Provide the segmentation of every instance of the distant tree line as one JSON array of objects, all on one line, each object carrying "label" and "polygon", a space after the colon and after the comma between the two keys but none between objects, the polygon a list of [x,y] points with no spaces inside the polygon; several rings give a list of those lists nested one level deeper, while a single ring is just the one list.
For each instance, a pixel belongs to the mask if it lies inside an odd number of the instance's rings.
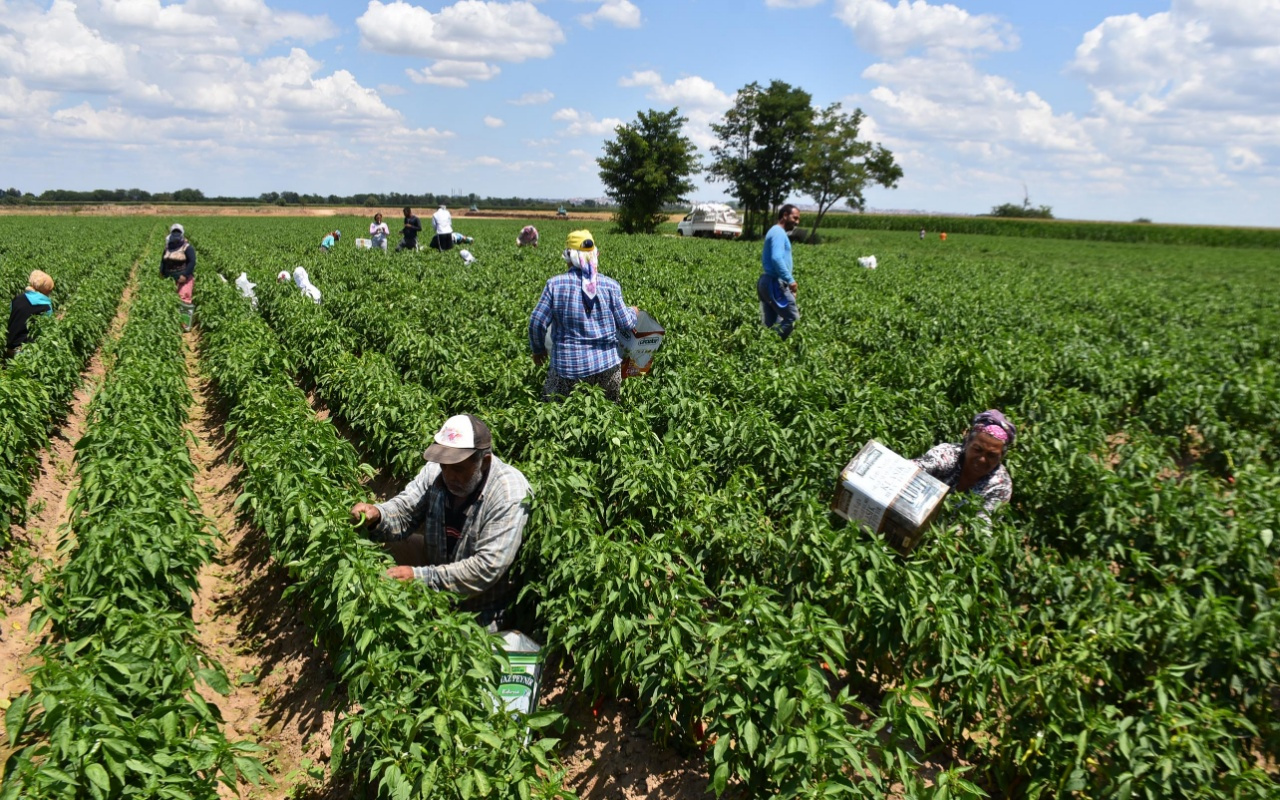
[{"label": "distant tree line", "polygon": [[[482,197],[474,193],[463,195],[425,193],[421,194],[392,193],[360,193],[348,196],[301,193],[290,191],[266,192],[259,195],[242,197],[221,196],[207,197],[200,189],[184,188],[175,191],[154,193],[139,189],[99,189],[84,191],[60,189],[47,190],[37,195],[10,187],[0,195],[0,204],[63,203],[137,203],[142,202],[222,205],[231,204],[269,204],[281,206],[334,205],[399,208],[404,207],[433,207],[442,203],[454,207],[482,206],[489,208],[556,209],[560,202],[541,198],[509,197]],[[568,205],[578,208],[595,208],[600,206],[594,199]]]}]

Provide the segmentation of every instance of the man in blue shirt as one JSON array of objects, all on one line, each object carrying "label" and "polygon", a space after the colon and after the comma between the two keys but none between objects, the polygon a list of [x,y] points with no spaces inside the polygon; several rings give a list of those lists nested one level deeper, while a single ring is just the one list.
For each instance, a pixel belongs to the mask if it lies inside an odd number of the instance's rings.
[{"label": "man in blue shirt", "polygon": [[767,328],[777,326],[778,333],[784,341],[791,333],[799,314],[796,298],[797,287],[792,270],[792,246],[788,234],[798,226],[800,212],[794,204],[786,204],[781,207],[777,224],[769,229],[765,237],[762,255],[762,274],[757,283],[757,292],[761,306],[762,322]]},{"label": "man in blue shirt", "polygon": [[550,400],[566,396],[578,382],[599,385],[609,400],[619,400],[621,385],[621,358],[618,352],[618,330],[634,330],[637,318],[637,309],[625,305],[619,283],[598,272],[598,250],[590,232],[580,230],[570,233],[563,256],[568,265],[567,271],[548,279],[541,297],[530,316],[529,339],[534,363],[540,365],[547,359],[546,334],[553,321],[551,361],[543,391],[543,400]]}]

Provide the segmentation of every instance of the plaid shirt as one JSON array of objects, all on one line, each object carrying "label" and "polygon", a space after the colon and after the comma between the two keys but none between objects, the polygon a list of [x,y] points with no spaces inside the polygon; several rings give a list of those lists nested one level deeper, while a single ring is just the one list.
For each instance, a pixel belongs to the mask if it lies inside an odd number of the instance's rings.
[{"label": "plaid shirt", "polygon": [[[926,454],[913,460],[927,473],[953,488],[960,478],[963,466],[962,445],[957,443],[944,443],[931,448]],[[1009,473],[1003,464],[977,481],[968,491],[981,497],[984,510],[978,515],[985,520],[990,521],[990,515],[998,506],[1011,500],[1012,492],[1012,481]]]},{"label": "plaid shirt", "polygon": [[517,588],[508,573],[515,560],[522,541],[522,532],[529,515],[530,486],[520,471],[492,456],[488,475],[479,490],[480,494],[466,510],[460,538],[450,560],[446,531],[447,503],[451,496],[442,481],[440,465],[429,461],[399,496],[377,505],[382,516],[373,531],[373,538],[385,541],[398,541],[420,532],[424,535],[426,559],[431,566],[413,567],[414,576],[436,590],[454,592],[466,598],[460,607],[479,614],[483,625],[500,619],[515,597]]},{"label": "plaid shirt", "polygon": [[529,339],[533,355],[546,354],[545,337],[548,326],[554,321],[551,367],[562,379],[579,379],[605,371],[620,364],[617,331],[633,329],[636,323],[636,313],[624,304],[620,285],[611,278],[599,274],[599,286],[595,300],[589,302],[582,291],[580,275],[575,272],[566,272],[549,278],[541,297],[530,316]]}]

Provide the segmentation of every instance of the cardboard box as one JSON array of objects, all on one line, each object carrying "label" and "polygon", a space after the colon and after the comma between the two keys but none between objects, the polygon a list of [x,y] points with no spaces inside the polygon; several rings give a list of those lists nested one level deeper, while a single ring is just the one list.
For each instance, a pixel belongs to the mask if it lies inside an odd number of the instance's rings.
[{"label": "cardboard box", "polygon": [[940,509],[949,487],[925,472],[913,462],[899,455],[878,441],[872,440],[866,444],[841,472],[832,506],[833,511],[847,520],[860,524],[885,537],[886,541],[900,553],[906,555],[916,546]]},{"label": "cardboard box", "polygon": [[372,240],[363,238],[355,238],[355,245],[357,249],[372,249]]},{"label": "cardboard box", "polygon": [[[618,352],[622,360],[622,375],[624,379],[647,374],[652,366],[651,361],[653,353],[659,349],[665,336],[665,330],[646,312],[639,310],[635,329],[631,331],[618,331]],[[544,347],[549,355],[553,352],[554,346],[553,338],[554,322],[548,325],[544,338]]]},{"label": "cardboard box", "polygon": [[635,329],[631,331],[619,331],[619,351],[622,358],[622,375],[624,379],[647,374],[652,366],[651,361],[653,354],[660,348],[666,331],[647,312],[640,310],[637,315],[637,321]]}]

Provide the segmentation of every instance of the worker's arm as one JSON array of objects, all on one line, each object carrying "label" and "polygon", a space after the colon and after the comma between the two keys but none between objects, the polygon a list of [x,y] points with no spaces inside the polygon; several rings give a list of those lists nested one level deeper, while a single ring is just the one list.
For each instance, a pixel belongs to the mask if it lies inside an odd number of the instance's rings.
[{"label": "worker's arm", "polygon": [[428,491],[439,473],[439,467],[428,462],[400,494],[389,500],[375,505],[381,517],[371,532],[371,538],[380,541],[397,541],[408,537],[421,525],[425,517]]},{"label": "worker's arm", "polygon": [[547,351],[545,347],[545,340],[547,329],[553,318],[552,304],[553,300],[553,294],[550,284],[548,283],[531,314],[528,332],[531,351],[532,356],[536,364],[540,364],[547,358]]}]

